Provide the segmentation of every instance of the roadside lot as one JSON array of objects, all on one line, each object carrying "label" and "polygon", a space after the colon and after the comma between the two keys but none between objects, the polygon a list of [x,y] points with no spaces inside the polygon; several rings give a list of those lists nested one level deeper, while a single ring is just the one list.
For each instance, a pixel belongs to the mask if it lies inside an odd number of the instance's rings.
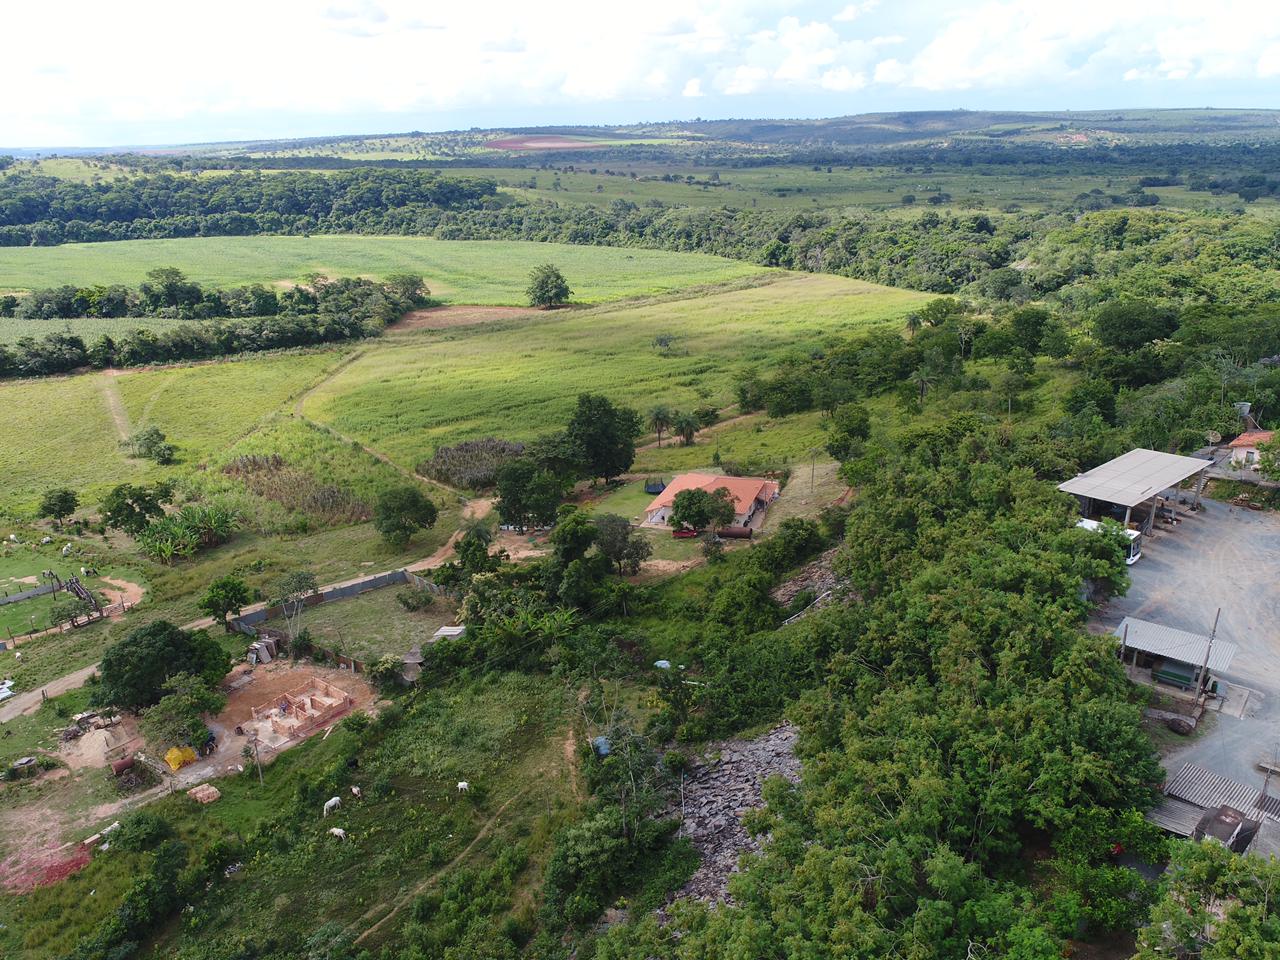
[{"label": "roadside lot", "polygon": [[1128,595],[1114,600],[1098,611],[1091,627],[1097,632],[1110,631],[1127,615],[1206,635],[1212,630],[1216,609],[1222,607],[1217,637],[1235,644],[1239,650],[1223,679],[1251,690],[1241,718],[1222,712],[1205,734],[1173,750],[1165,759],[1166,769],[1173,770],[1185,762],[1199,763],[1223,775],[1260,786],[1262,774],[1254,764],[1280,742],[1280,515],[1256,512],[1205,499],[1204,510],[1171,531],[1163,527],[1144,547],[1142,560],[1129,568],[1132,582]]}]

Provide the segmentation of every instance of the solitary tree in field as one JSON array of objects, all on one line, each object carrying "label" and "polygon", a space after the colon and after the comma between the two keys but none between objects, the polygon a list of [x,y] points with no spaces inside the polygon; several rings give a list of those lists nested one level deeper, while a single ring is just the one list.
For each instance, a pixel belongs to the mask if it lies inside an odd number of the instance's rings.
[{"label": "solitary tree in field", "polygon": [[374,526],[388,544],[397,547],[404,547],[417,530],[431,527],[436,521],[438,514],[436,506],[417,486],[406,485],[385,491],[379,498],[374,511]]},{"label": "solitary tree in field", "polygon": [[657,444],[661,447],[663,433],[671,428],[674,416],[672,411],[667,405],[656,405],[649,411],[648,425],[657,435]]},{"label": "solitary tree in field", "polygon": [[316,592],[318,585],[316,576],[309,571],[301,570],[286,575],[277,582],[275,590],[276,594],[273,605],[282,605],[287,619],[288,631],[291,638],[298,638],[300,634],[301,615],[305,608],[303,602],[306,597]]},{"label": "solitary tree in field", "polygon": [[72,490],[64,488],[57,488],[46,491],[39,506],[39,516],[52,518],[60,529],[64,519],[74,513],[79,504],[78,495]]},{"label": "solitary tree in field", "polygon": [[567,303],[572,293],[564,276],[555,265],[548,263],[535,268],[531,273],[527,293],[530,305],[546,309]]}]

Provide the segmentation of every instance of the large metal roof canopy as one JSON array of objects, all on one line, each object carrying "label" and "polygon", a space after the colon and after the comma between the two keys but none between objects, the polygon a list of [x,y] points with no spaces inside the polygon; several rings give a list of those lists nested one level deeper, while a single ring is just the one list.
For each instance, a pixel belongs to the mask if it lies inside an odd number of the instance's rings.
[{"label": "large metal roof canopy", "polygon": [[1058,490],[1127,507],[1133,507],[1211,466],[1211,461],[1145,449],[1134,449],[1127,453],[1059,485]]},{"label": "large metal roof canopy", "polygon": [[[1132,617],[1125,617],[1114,633],[1118,638],[1122,638],[1127,648],[1199,667],[1204,661],[1210,638]],[[1224,671],[1228,669],[1237,649],[1235,645],[1226,641],[1214,639],[1207,665],[1209,670]]]}]

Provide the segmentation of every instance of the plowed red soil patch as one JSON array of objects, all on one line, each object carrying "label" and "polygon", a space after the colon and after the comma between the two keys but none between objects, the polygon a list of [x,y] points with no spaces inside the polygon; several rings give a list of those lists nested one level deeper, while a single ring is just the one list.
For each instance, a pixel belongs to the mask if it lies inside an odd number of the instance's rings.
[{"label": "plowed red soil patch", "polygon": [[526,151],[576,149],[589,149],[598,147],[600,143],[593,141],[585,141],[557,135],[533,135],[529,136],[513,136],[490,141],[485,144],[488,148],[500,150]]},{"label": "plowed red soil patch", "polygon": [[394,331],[419,329],[434,330],[491,323],[496,321],[518,319],[535,315],[543,312],[532,308],[508,306],[475,306],[458,305],[427,308],[409,312],[389,328]]}]

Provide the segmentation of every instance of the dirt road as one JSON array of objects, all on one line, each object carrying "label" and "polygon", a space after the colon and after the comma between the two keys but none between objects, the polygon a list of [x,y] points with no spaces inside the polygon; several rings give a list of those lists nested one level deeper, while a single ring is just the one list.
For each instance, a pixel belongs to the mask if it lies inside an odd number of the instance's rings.
[{"label": "dirt road", "polygon": [[6,722],[22,715],[35,713],[40,707],[43,701],[42,692],[51,698],[83,686],[91,675],[98,670],[99,664],[96,663],[53,680],[39,689],[35,689],[18,694],[0,705],[0,723]]}]

